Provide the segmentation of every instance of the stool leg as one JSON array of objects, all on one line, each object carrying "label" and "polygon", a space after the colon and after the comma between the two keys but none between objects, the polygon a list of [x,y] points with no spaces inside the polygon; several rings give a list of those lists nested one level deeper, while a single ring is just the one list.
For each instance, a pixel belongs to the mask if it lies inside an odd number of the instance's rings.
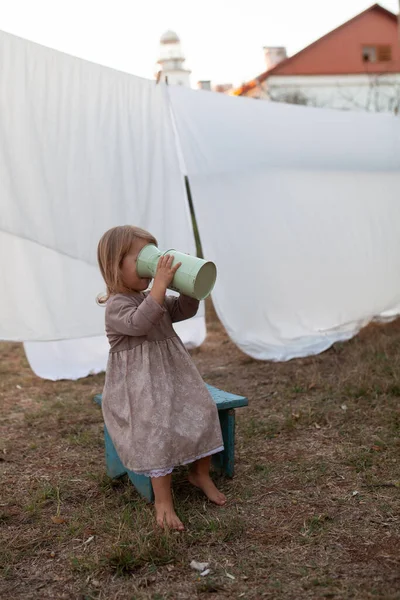
[{"label": "stool leg", "polygon": [[217,469],[222,471],[225,475],[231,478],[234,476],[234,453],[235,431],[235,413],[234,409],[230,409],[219,412],[220,423],[221,427],[224,445],[224,451],[213,456],[213,464]]},{"label": "stool leg", "polygon": [[146,477],[146,476],[135,473],[127,469],[128,476],[134,486],[141,496],[145,498],[149,502],[154,502],[154,494],[152,486],[150,477]]},{"label": "stool leg", "polygon": [[106,465],[107,475],[111,478],[116,478],[120,477],[126,473],[126,469],[123,465],[117,453],[113,443],[110,437],[107,429],[104,424],[104,435],[105,447]]},{"label": "stool leg", "polygon": [[125,468],[122,463],[119,457],[105,425],[104,426],[104,435],[105,443],[106,463],[107,475],[112,478],[116,478],[120,477],[126,473],[136,489],[142,496],[150,502],[154,501],[154,496],[150,478],[135,473]]}]

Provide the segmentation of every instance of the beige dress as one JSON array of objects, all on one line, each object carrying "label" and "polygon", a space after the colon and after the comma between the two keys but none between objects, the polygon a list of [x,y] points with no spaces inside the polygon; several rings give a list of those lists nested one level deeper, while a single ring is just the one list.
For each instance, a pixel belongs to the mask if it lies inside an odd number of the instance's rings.
[{"label": "beige dress", "polygon": [[182,342],[173,329],[172,323],[187,319],[195,315],[198,309],[198,302],[185,296],[167,297],[163,308],[148,294],[119,294],[112,296],[107,303],[105,322],[110,348],[102,405],[104,420],[118,454],[125,467],[137,473],[153,477],[170,473],[175,466],[189,463],[199,458],[222,451],[223,445],[217,409],[197,369]]}]

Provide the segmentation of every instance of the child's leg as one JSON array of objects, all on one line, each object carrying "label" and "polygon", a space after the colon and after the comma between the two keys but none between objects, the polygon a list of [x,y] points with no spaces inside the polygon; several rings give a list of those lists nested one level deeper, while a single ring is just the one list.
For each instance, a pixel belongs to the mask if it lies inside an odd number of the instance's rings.
[{"label": "child's leg", "polygon": [[211,456],[207,456],[192,463],[190,469],[188,478],[191,483],[202,490],[210,500],[216,504],[221,506],[226,503],[226,496],[218,490],[211,478],[209,473],[211,464]]},{"label": "child's leg", "polygon": [[172,475],[170,474],[165,476],[151,478],[151,480],[155,498],[155,506],[157,523],[162,527],[168,526],[167,527],[181,531],[184,530],[184,526],[176,514],[174,508],[172,496],[171,483]]}]

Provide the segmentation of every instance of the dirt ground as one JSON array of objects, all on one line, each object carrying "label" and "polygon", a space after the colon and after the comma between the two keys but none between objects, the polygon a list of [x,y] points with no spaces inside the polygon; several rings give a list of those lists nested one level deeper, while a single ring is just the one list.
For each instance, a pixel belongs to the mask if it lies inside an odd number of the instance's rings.
[{"label": "dirt ground", "polygon": [[[186,482],[184,468],[175,475],[175,493],[178,513],[188,528],[184,534],[161,532],[154,527],[152,508],[141,499],[127,480],[110,481],[105,475],[101,412],[92,399],[102,389],[103,374],[78,381],[45,382],[32,375],[20,344],[0,343],[0,458],[1,480],[0,517],[0,599],[160,600],[204,597],[256,599],[400,599],[400,321],[384,326],[370,326],[352,341],[337,345],[320,356],[280,364],[253,361],[234,346],[209,308],[207,341],[192,355],[206,382],[249,398],[249,407],[237,411],[236,478],[217,481],[230,500],[224,509],[212,506]],[[210,573],[202,578],[189,567],[192,559],[210,563]]]}]

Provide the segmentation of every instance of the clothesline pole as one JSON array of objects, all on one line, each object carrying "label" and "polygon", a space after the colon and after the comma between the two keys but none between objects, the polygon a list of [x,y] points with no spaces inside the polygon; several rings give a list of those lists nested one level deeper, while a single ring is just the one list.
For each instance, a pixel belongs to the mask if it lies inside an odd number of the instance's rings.
[{"label": "clothesline pole", "polygon": [[202,246],[200,236],[199,234],[197,221],[193,203],[191,193],[190,185],[189,181],[188,176],[185,175],[184,180],[185,178],[185,185],[188,202],[192,221],[195,238],[196,248],[198,258],[204,258]]}]

